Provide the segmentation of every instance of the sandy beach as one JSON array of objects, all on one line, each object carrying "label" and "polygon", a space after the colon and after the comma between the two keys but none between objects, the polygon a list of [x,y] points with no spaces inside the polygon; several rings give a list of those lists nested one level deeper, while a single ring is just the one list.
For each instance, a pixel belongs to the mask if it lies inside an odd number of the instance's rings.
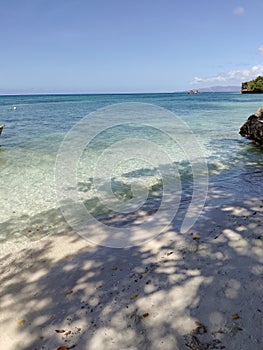
[{"label": "sandy beach", "polygon": [[[0,348],[8,350],[21,349],[25,350],[108,349],[150,349],[183,350],[228,349],[257,350],[262,349],[262,294],[263,290],[262,277],[262,247],[263,201],[255,197],[238,201],[232,199],[220,208],[207,203],[202,215],[191,231],[185,234],[177,233],[171,225],[167,231],[148,243],[128,249],[114,249],[97,246],[89,243],[74,232],[63,233],[51,236],[30,244],[19,252],[2,257],[0,262],[2,271],[1,278]],[[214,191],[214,198],[218,194]]]}]

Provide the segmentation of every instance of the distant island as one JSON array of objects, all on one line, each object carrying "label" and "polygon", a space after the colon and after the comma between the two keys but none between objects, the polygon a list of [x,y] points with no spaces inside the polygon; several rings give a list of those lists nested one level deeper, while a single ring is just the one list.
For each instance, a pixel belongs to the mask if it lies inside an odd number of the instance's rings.
[{"label": "distant island", "polygon": [[247,82],[243,82],[242,84],[241,91],[242,94],[249,93],[263,93],[263,78],[262,76],[259,76],[255,79]]}]

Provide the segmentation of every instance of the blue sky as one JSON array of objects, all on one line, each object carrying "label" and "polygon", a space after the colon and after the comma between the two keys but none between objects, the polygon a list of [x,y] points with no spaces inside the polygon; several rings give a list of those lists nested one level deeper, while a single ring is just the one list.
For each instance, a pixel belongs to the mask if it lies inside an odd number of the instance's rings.
[{"label": "blue sky", "polygon": [[21,92],[138,92],[169,92],[214,85],[240,85],[242,81],[251,79],[263,73],[263,35],[262,22],[263,0],[179,0],[0,0],[0,30],[1,34],[0,75],[0,93]]}]

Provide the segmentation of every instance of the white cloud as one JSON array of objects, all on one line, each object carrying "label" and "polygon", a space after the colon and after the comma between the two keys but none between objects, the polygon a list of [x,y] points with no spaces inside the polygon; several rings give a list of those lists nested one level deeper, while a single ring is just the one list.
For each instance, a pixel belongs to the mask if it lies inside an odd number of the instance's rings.
[{"label": "white cloud", "polygon": [[238,15],[242,15],[245,11],[244,7],[236,7],[234,10],[234,14]]},{"label": "white cloud", "polygon": [[225,85],[240,84],[244,81],[248,81],[254,79],[258,76],[261,75],[263,76],[263,64],[259,64],[259,65],[254,66],[247,70],[233,70],[216,76],[208,77],[204,78],[196,77],[191,81],[191,84],[197,84],[201,85],[208,84],[216,84],[220,83],[220,85]]},{"label": "white cloud", "polygon": [[258,50],[259,54],[262,55],[263,55],[263,45],[261,45]]}]

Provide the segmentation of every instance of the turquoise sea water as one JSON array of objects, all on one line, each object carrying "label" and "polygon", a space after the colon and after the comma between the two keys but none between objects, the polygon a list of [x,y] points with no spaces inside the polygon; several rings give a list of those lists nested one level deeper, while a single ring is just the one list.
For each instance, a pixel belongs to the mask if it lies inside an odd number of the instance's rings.
[{"label": "turquoise sea water", "polygon": [[[207,159],[211,183],[215,183],[218,188],[227,193],[230,188],[234,188],[243,195],[250,195],[253,187],[254,194],[260,196],[262,189],[263,152],[257,146],[240,137],[238,133],[240,126],[248,116],[263,104],[263,95],[242,95],[238,93],[201,93],[197,95],[189,95],[185,93],[166,94],[76,95],[8,96],[0,96],[0,123],[7,124],[0,139],[0,241],[5,249],[7,243],[21,244],[25,239],[38,239],[47,234],[64,230],[67,225],[60,212],[54,184],[54,172],[57,153],[66,133],[82,118],[100,108],[120,103],[131,102],[147,103],[162,107],[173,112],[190,127],[201,146]],[[89,149],[84,152],[79,163],[78,176],[78,190],[89,211],[96,216],[107,216],[110,211],[100,204],[92,186],[92,170],[100,152],[116,141],[122,135],[129,137],[130,129],[121,128],[107,132],[95,140]],[[142,176],[148,176],[150,193],[153,197],[162,190],[161,177],[157,170],[152,168],[135,159],[120,166],[116,171],[112,186],[116,196],[123,200],[131,197],[130,181]],[[187,188],[191,189],[191,166],[182,153],[178,152],[176,164],[180,174],[183,187],[187,194]],[[160,134],[155,134],[154,139],[172,150],[173,146]],[[165,125],[173,133],[175,122],[172,117]],[[97,120],[91,116],[89,124],[91,129],[96,126]],[[133,123],[141,123],[140,116],[134,116]],[[117,115],[111,122],[118,123]],[[164,121],[158,120],[161,129]],[[134,128],[134,133],[143,131]],[[97,175],[102,178],[104,173]]]}]

